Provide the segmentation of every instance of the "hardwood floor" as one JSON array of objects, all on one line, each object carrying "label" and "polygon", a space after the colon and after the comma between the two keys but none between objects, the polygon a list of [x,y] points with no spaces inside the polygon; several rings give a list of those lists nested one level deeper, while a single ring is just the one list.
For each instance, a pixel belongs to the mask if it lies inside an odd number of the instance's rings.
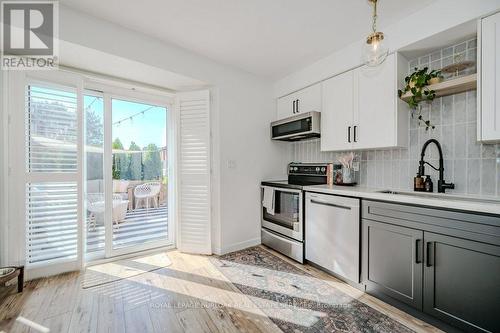
[{"label": "hardwood floor", "polygon": [[[51,332],[263,332],[280,332],[280,330],[261,310],[254,306],[250,298],[243,294],[222,275],[206,256],[184,254],[177,251],[169,251],[170,265],[164,268],[150,267],[141,260],[145,270],[152,269],[156,270],[114,282],[87,289],[82,288],[83,273],[75,272],[27,282],[23,294],[0,295],[0,332],[43,332],[43,328],[49,328]],[[276,255],[281,257],[309,273],[407,326],[417,332],[439,332],[439,330],[340,281],[308,265],[302,266],[272,251]],[[26,320],[36,325],[42,325],[41,330],[31,329]]]}]

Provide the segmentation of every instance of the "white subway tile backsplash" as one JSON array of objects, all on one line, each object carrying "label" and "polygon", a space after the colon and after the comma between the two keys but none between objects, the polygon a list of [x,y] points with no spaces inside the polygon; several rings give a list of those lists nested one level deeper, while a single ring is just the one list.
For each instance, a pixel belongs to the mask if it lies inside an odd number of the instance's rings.
[{"label": "white subway tile backsplash", "polygon": [[453,46],[445,48],[442,51],[442,55],[443,57],[452,56],[453,54]]},{"label": "white subway tile backsplash", "polygon": [[400,160],[407,160],[409,155],[408,150],[408,148],[402,148],[398,151],[400,151]]},{"label": "white subway tile backsplash", "polygon": [[467,132],[466,136],[467,146],[467,157],[470,158],[479,158],[481,153],[481,145],[477,143],[477,127],[476,123],[470,123],[468,124],[467,125]]},{"label": "white subway tile backsplash", "polygon": [[466,125],[464,124],[457,124],[456,126],[455,124],[454,135],[454,157],[457,159],[462,159],[466,157]]},{"label": "white subway tile backsplash", "polygon": [[391,187],[394,188],[400,188],[400,161],[398,160],[394,160],[389,166],[388,168],[392,168],[390,177],[392,176],[392,182]]},{"label": "white subway tile backsplash", "polygon": [[442,100],[443,99],[439,98],[433,101],[430,107],[430,119],[432,124],[437,126],[442,124],[441,119],[441,104]]},{"label": "white subway tile backsplash", "polygon": [[399,188],[401,189],[405,189],[409,188],[408,184],[411,179],[413,179],[413,175],[409,173],[409,161],[407,160],[402,160],[401,162],[400,160],[399,179]]},{"label": "white subway tile backsplash", "polygon": [[442,102],[442,124],[449,124],[449,125],[453,124],[453,96],[445,96],[441,98]]},{"label": "white subway tile backsplash", "polygon": [[454,157],[454,127],[452,126],[443,126],[441,127],[442,137],[441,144],[442,146],[444,159],[453,159]]},{"label": "white subway tile backsplash", "polygon": [[410,132],[409,143],[409,158],[413,160],[414,160],[418,159],[420,151],[421,146],[418,145],[418,129],[413,129],[408,132]]},{"label": "white subway tile backsplash", "polygon": [[[446,190],[450,193],[495,196],[500,197],[500,145],[490,144],[482,144],[477,142],[477,118],[476,91],[469,92],[437,98],[429,105],[424,105],[422,109],[423,118],[430,119],[436,129],[427,131],[418,125],[417,113],[410,120],[409,142],[408,147],[385,150],[370,150],[358,152],[361,160],[360,181],[362,186],[408,190],[413,190],[413,180],[418,170],[418,163],[422,146],[428,138],[435,138],[441,143],[443,151],[445,168],[444,174],[445,180],[454,182],[456,186],[455,190]],[[476,51],[476,39],[459,44],[410,61],[409,70],[413,71],[414,67],[431,64],[433,66],[439,61],[441,67],[453,63],[455,55],[467,52],[467,57],[471,57]],[[292,143],[290,154],[290,160],[305,162],[336,162],[339,152],[320,152],[320,139],[316,140]],[[426,153],[426,160],[437,166],[438,162],[438,154],[434,145],[430,145]],[[437,192],[438,173],[427,165],[425,174],[431,174]]]},{"label": "white subway tile backsplash", "polygon": [[439,60],[437,61],[432,61],[429,66],[430,70],[439,70],[441,67],[441,61]]},{"label": "white subway tile backsplash", "polygon": [[477,120],[477,104],[476,96],[477,92],[475,91],[470,91],[466,93],[466,106],[467,118],[467,122],[476,122]]},{"label": "white subway tile backsplash", "polygon": [[495,180],[496,176],[496,163],[495,159],[482,159],[481,174],[481,194],[491,196],[495,195],[496,191],[496,184]]},{"label": "white subway tile backsplash", "polygon": [[442,61],[442,65],[443,67],[453,64],[453,56],[448,56],[450,57],[443,58]]},{"label": "white subway tile backsplash", "polygon": [[388,161],[392,160],[392,150],[387,150],[383,151],[384,160],[386,161],[390,160]]},{"label": "white subway tile backsplash", "polygon": [[384,161],[380,160],[376,160],[378,161],[375,161],[375,173],[376,171],[375,181],[376,187],[381,188],[384,186],[384,175],[385,177],[384,170]]},{"label": "white subway tile backsplash", "polygon": [[453,161],[453,176],[452,178],[455,185],[455,189],[451,192],[458,194],[466,194],[467,184],[466,163],[466,159],[457,159]]},{"label": "white subway tile backsplash", "polygon": [[395,161],[399,161],[400,159],[400,151],[399,149],[396,149],[392,150],[392,159]]},{"label": "white subway tile backsplash", "polygon": [[376,186],[376,182],[375,182],[377,177],[376,170],[375,162],[373,161],[369,161],[367,167],[367,186],[370,187],[374,187]]},{"label": "white subway tile backsplash", "polygon": [[467,193],[470,194],[476,195],[480,193],[480,186],[481,166],[480,159],[468,159],[467,162]]},{"label": "white subway tile backsplash", "polygon": [[442,57],[441,50],[435,52],[430,55],[431,59],[431,61],[440,61]]},{"label": "white subway tile backsplash", "polygon": [[464,93],[459,93],[461,94],[456,94],[452,97],[454,97],[454,106],[453,110],[454,116],[454,120],[455,124],[463,123],[466,122],[467,117],[466,116],[466,94]]},{"label": "white subway tile backsplash", "polygon": [[360,164],[360,185],[363,186],[367,186],[367,177],[368,173],[367,166],[367,162],[365,161],[361,161]]},{"label": "white subway tile backsplash", "polygon": [[455,46],[454,47],[454,53],[456,54],[462,52],[466,50],[466,42],[459,44]]},{"label": "white subway tile backsplash", "polygon": [[392,188],[393,186],[392,169],[392,165],[393,165],[391,160],[387,160],[383,161],[383,187],[386,188]]}]

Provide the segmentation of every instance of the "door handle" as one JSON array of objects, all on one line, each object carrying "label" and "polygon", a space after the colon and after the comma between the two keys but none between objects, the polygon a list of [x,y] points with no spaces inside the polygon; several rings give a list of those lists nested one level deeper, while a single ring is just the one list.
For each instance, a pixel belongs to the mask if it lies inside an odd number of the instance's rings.
[{"label": "door handle", "polygon": [[354,138],[354,142],[357,142],[357,126],[356,124],[353,128],[354,133],[353,134]]},{"label": "door handle", "polygon": [[422,263],[421,252],[421,239],[416,239],[415,245],[416,247],[415,253],[416,259],[416,263],[418,264]]},{"label": "door handle", "polygon": [[351,126],[348,126],[348,142],[351,143]]},{"label": "door handle", "polygon": [[[433,266],[435,264],[434,261],[434,252],[433,254],[434,246],[434,242],[427,242],[426,245],[426,266],[429,267]],[[431,252],[432,249],[432,254]],[[432,261],[431,259],[432,257]]]},{"label": "door handle", "polygon": [[292,113],[295,114],[296,112],[296,100],[294,100],[293,103],[293,109]]},{"label": "door handle", "polygon": [[297,99],[296,101],[296,105],[297,113],[300,113],[299,102],[301,100]]},{"label": "door handle", "polygon": [[338,204],[321,201],[316,200],[312,199],[311,202],[312,203],[322,205],[329,206],[337,208],[339,208],[347,210],[351,210],[351,207],[340,205]]}]

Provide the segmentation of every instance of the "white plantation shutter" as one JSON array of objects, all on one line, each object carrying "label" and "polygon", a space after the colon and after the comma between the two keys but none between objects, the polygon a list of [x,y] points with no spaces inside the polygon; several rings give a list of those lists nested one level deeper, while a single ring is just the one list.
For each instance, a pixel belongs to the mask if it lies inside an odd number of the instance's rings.
[{"label": "white plantation shutter", "polygon": [[25,164],[25,237],[26,264],[28,268],[50,264],[74,263],[78,260],[79,196],[78,188],[79,160],[79,135],[79,100],[76,87],[37,81],[35,84],[29,83],[25,86],[25,114],[24,118]]},{"label": "white plantation shutter", "polygon": [[178,94],[177,100],[179,127],[179,136],[178,173],[179,179],[178,194],[179,212],[177,240],[179,250],[186,252],[206,254],[211,254],[210,187],[210,117],[209,108],[210,100],[208,91],[198,91]]}]

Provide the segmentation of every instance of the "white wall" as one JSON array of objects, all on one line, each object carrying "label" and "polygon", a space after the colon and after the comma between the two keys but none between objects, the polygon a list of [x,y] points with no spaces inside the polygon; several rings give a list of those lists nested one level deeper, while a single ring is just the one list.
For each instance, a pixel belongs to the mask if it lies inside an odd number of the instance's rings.
[{"label": "white wall", "polygon": [[[500,10],[500,0],[441,0],[432,4],[400,21],[382,29],[385,35],[385,40],[391,51],[396,50],[423,39],[461,24],[478,18],[487,14]],[[275,82],[274,87],[274,97],[280,97],[358,66],[362,64],[361,55],[362,49],[365,39],[354,42],[346,47]],[[378,14],[383,16],[383,12]]]}]

